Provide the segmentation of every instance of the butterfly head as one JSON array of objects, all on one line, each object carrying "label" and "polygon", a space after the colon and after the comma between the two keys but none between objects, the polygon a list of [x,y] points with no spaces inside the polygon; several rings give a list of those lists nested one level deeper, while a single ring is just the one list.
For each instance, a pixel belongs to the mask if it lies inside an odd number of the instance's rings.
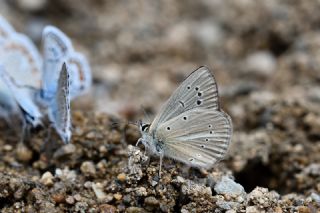
[{"label": "butterfly head", "polygon": [[138,124],[141,134],[145,133],[149,131],[150,124],[144,123],[143,124],[142,119],[141,121],[140,119]]}]

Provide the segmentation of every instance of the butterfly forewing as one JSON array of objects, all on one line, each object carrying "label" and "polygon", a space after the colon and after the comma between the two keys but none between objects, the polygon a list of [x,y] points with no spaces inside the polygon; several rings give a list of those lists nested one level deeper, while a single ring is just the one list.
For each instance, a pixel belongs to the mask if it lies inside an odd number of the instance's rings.
[{"label": "butterfly forewing", "polygon": [[57,88],[57,84],[61,68],[63,63],[69,56],[69,55],[73,50],[71,42],[69,38],[62,32],[56,28],[51,26],[47,26],[43,32],[43,49],[44,59],[43,78],[42,76],[43,82],[43,91],[42,98],[48,101],[53,98],[56,92]]},{"label": "butterfly forewing", "polygon": [[207,67],[200,67],[188,76],[186,80],[177,88],[165,105],[161,108],[160,112],[156,117],[152,123],[150,129],[151,132],[155,131],[159,125],[181,114],[182,113],[192,109],[198,108],[214,110],[219,110],[218,90],[216,82],[213,76],[210,71]]},{"label": "butterfly forewing", "polygon": [[10,36],[10,38],[6,39],[1,46],[0,51],[0,62],[5,68],[8,73],[15,81],[18,85],[23,86],[30,86],[38,89],[40,88],[41,78],[42,70],[41,72],[42,62],[42,58],[36,47],[30,39],[26,35],[16,33],[16,34]]},{"label": "butterfly forewing", "polygon": [[70,129],[71,125],[70,101],[69,86],[69,76],[67,68],[65,63],[64,63],[61,70],[58,82],[58,89],[52,104],[50,106],[49,117],[54,126],[58,133],[64,141],[66,143],[68,143],[71,135]]},{"label": "butterfly forewing", "polygon": [[232,122],[228,115],[221,111],[217,111],[201,109],[193,109],[177,116],[161,124],[158,128],[155,136],[161,143],[165,144],[164,151],[165,155],[171,158],[173,158],[193,166],[198,167],[210,168],[216,162],[223,158],[231,141],[232,131]]}]

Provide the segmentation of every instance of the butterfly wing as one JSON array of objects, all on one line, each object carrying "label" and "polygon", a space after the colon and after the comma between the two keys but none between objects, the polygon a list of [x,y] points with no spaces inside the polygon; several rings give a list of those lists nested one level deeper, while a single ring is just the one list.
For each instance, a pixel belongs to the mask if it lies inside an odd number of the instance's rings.
[{"label": "butterfly wing", "polygon": [[232,132],[232,124],[231,120],[227,114],[221,111],[217,111],[202,109],[193,109],[183,113],[161,124],[155,134],[155,138],[159,141],[157,146],[162,146],[163,153],[167,156],[175,159],[195,167],[211,168],[213,164],[223,158],[226,153],[231,140]]},{"label": "butterfly wing", "polygon": [[63,62],[67,60],[70,54],[73,50],[71,41],[64,33],[57,28],[52,26],[46,26],[43,32],[42,38],[43,42],[44,66],[43,64],[42,89],[41,98],[48,103],[53,99],[57,90],[59,76]]},{"label": "butterfly wing", "polygon": [[34,98],[35,100],[35,91],[30,89],[30,88],[18,86],[15,82],[15,81],[4,69],[0,72],[0,76],[3,83],[7,86],[19,107],[21,111],[26,122],[31,124],[34,127],[40,124],[41,124],[41,119],[42,115],[39,108],[38,107],[35,103]]},{"label": "butterfly wing", "polygon": [[50,120],[53,124],[56,130],[64,142],[65,143],[69,143],[71,136],[71,121],[70,104],[69,83],[70,79],[69,75],[68,70],[65,63],[63,63],[58,82],[58,88],[55,97],[50,106],[49,111],[49,118]]},{"label": "butterfly wing", "polygon": [[16,33],[9,37],[0,47],[0,62],[5,68],[8,73],[15,81],[19,85],[29,86],[40,89],[42,70],[41,72],[42,62],[42,58],[36,47],[32,41],[26,36],[22,34]]},{"label": "butterfly wing", "polygon": [[175,91],[166,103],[162,107],[159,113],[151,124],[150,131],[155,131],[159,125],[189,110],[197,108],[207,109],[214,110],[219,110],[218,90],[216,82],[213,76],[210,71],[207,67],[200,67],[189,75],[183,82]]},{"label": "butterfly wing", "polygon": [[70,57],[68,62],[70,73],[70,93],[71,99],[81,95],[86,92],[90,88],[92,80],[91,71],[89,64],[85,56],[77,52],[74,52]]}]

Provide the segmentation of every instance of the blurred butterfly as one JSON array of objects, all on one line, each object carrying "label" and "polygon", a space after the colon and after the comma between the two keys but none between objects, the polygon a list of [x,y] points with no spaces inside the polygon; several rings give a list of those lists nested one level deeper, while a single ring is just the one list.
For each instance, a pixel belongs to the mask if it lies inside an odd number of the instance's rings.
[{"label": "blurred butterfly", "polygon": [[8,117],[14,114],[18,114],[22,115],[24,128],[29,124],[34,127],[41,123],[40,119],[42,116],[38,107],[35,103],[35,91],[40,89],[42,59],[33,42],[26,36],[20,33],[16,33],[8,22],[6,22],[4,18],[0,17],[0,35],[1,39],[0,46],[0,64],[2,66],[2,73],[0,81],[0,108],[1,112],[0,115],[9,121]]},{"label": "blurred butterfly", "polygon": [[70,89],[71,99],[81,95],[90,88],[91,84],[91,71],[88,62],[84,56],[78,52],[74,51],[71,41],[64,33],[57,28],[52,26],[46,26],[43,32],[43,46],[44,64],[43,68],[42,85],[42,90],[40,96],[42,100],[48,105],[55,95],[57,90],[59,74],[63,63],[66,62],[69,68],[70,78]]},{"label": "blurred butterfly", "polygon": [[57,132],[65,143],[69,143],[71,138],[71,124],[70,101],[70,95],[69,84],[70,78],[68,70],[66,63],[63,63],[59,76],[57,90],[55,95],[50,105],[48,113],[49,117],[49,119],[52,123]]},{"label": "blurred butterfly", "polygon": [[[70,141],[71,134],[70,127],[70,100],[81,95],[89,89],[91,85],[91,70],[88,62],[84,56],[73,49],[71,41],[64,33],[57,28],[52,26],[46,26],[43,32],[43,47],[44,61],[42,81],[42,88],[40,94],[41,102],[47,106],[50,120],[53,124],[56,130],[66,144]],[[61,71],[68,73],[67,77]],[[66,81],[69,84],[66,86]]]},{"label": "blurred butterfly", "polygon": [[159,176],[161,171],[162,160],[164,156],[175,159],[193,167],[206,168],[210,168],[218,161],[224,157],[231,141],[232,131],[232,123],[230,117],[222,111],[219,104],[218,91],[217,85],[214,77],[207,67],[200,67],[189,75],[176,90],[169,99],[162,107],[160,111],[151,124],[147,124],[140,122],[140,130],[142,137],[138,140],[137,144],[142,143],[148,151],[160,156],[160,165]]}]

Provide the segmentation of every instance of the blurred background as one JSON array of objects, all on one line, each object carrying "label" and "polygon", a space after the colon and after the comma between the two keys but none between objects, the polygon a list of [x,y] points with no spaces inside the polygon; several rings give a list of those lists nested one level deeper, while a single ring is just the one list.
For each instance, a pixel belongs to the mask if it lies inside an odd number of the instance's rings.
[{"label": "blurred background", "polygon": [[[163,0],[159,1],[93,0],[59,0],[55,1],[43,0],[0,0],[0,12],[18,31],[27,34],[39,45],[43,27],[48,24],[56,25],[71,38],[76,49],[83,52],[88,58],[92,67],[94,85],[90,93],[73,102],[72,107],[76,109],[87,109],[119,115],[133,121],[144,116],[141,107],[153,116],[165,101],[184,78],[199,66],[206,65],[210,67],[218,82],[223,109],[231,115],[235,129],[230,155],[229,167],[234,171],[237,179],[249,190],[258,185],[266,186],[284,192],[295,190],[302,192],[320,186],[316,178],[310,179],[307,174],[316,165],[320,172],[319,146],[320,134],[320,85],[320,1],[262,0],[191,0],[179,1]],[[250,174],[257,174],[250,179]]]}]

